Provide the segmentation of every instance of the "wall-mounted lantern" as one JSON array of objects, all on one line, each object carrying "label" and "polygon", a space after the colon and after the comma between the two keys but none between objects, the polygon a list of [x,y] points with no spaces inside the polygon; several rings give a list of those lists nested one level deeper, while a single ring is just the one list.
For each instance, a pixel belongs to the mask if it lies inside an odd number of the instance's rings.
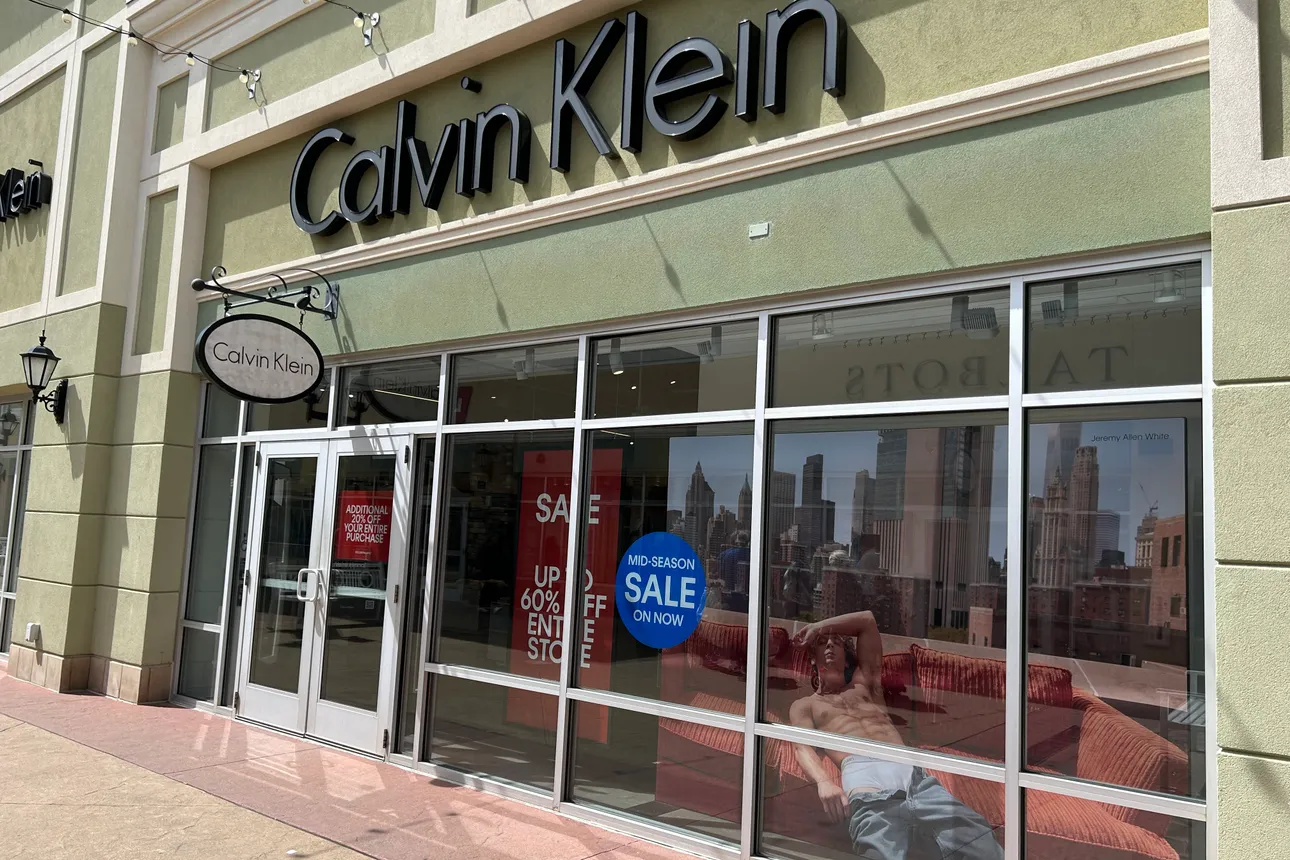
[{"label": "wall-mounted lantern", "polygon": [[41,402],[54,416],[56,423],[63,424],[65,416],[66,397],[68,385],[67,379],[60,380],[51,393],[43,396],[40,393],[48,387],[60,359],[45,343],[46,337],[42,330],[39,344],[20,355],[22,362],[25,380],[33,395],[33,402]]}]

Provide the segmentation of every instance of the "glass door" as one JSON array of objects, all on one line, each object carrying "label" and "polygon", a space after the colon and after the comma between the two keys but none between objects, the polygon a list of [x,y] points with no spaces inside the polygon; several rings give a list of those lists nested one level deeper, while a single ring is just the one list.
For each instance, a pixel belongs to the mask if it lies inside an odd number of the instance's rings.
[{"label": "glass door", "polygon": [[303,691],[307,689],[315,641],[317,595],[319,587],[327,464],[325,442],[262,443],[256,455],[255,501],[249,571],[247,617],[242,627],[242,666],[239,675],[239,715],[288,731],[302,733],[306,729]]},{"label": "glass door", "polygon": [[376,755],[386,747],[397,650],[396,613],[402,592],[408,525],[411,438],[382,436],[329,441],[262,443],[258,450],[250,592],[243,632],[239,716]]},{"label": "glass door", "polygon": [[329,470],[326,505],[328,530],[315,606],[317,658],[312,662],[307,717],[307,735],[376,754],[386,747],[397,660],[397,604],[405,589],[402,582],[408,534],[411,438],[405,437],[366,437],[329,442]]}]

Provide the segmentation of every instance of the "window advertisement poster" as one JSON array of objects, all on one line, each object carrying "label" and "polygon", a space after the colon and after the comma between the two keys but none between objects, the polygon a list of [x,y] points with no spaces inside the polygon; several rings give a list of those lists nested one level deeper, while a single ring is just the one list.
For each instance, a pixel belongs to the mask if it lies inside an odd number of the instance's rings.
[{"label": "window advertisement poster", "polygon": [[[519,545],[511,638],[510,672],[524,676],[558,680],[563,636],[564,571],[567,561],[572,454],[568,451],[530,451],[525,454],[521,490]],[[582,641],[574,642],[579,672],[585,684],[608,689],[612,646],[622,452],[606,449],[593,454],[588,516],[588,540],[581,592],[587,621]],[[543,694],[521,690],[508,691],[507,720],[554,731],[555,717]],[[603,708],[584,707],[579,710],[579,736],[602,743],[607,742],[607,711]]]},{"label": "window advertisement poster", "polygon": [[393,490],[345,490],[340,493],[339,508],[340,512],[334,554],[335,561],[388,562],[392,518]]}]

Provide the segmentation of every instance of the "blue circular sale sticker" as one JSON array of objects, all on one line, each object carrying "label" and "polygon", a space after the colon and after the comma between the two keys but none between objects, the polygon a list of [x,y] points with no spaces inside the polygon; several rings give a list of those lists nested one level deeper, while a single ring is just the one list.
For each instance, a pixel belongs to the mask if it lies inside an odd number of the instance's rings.
[{"label": "blue circular sale sticker", "polygon": [[706,602],[707,581],[702,564],[697,554],[683,538],[667,532],[654,532],[643,536],[632,544],[620,561],[616,583],[616,608],[630,634],[644,645],[659,649],[673,647],[685,641],[698,627]]}]

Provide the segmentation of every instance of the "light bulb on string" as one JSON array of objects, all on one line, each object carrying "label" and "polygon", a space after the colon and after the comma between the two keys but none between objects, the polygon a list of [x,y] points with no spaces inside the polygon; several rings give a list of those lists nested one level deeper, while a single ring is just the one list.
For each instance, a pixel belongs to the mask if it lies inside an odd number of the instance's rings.
[{"label": "light bulb on string", "polygon": [[192,67],[196,65],[196,58],[192,52],[187,52],[185,59],[186,65]]},{"label": "light bulb on string", "polygon": [[132,46],[136,46],[138,43],[138,39],[136,35],[130,30],[127,34],[127,41],[128,45]]},{"label": "light bulb on string", "polygon": [[66,8],[64,8],[61,13],[61,19],[64,24],[68,24],[70,25],[73,19],[73,16],[70,10]]},{"label": "light bulb on string", "polygon": [[246,70],[242,69],[239,74],[239,81],[244,84],[248,83],[250,77],[250,73]]},{"label": "light bulb on string", "polygon": [[365,23],[365,19],[363,13],[356,13],[353,22],[353,27],[360,29],[364,27]]}]

